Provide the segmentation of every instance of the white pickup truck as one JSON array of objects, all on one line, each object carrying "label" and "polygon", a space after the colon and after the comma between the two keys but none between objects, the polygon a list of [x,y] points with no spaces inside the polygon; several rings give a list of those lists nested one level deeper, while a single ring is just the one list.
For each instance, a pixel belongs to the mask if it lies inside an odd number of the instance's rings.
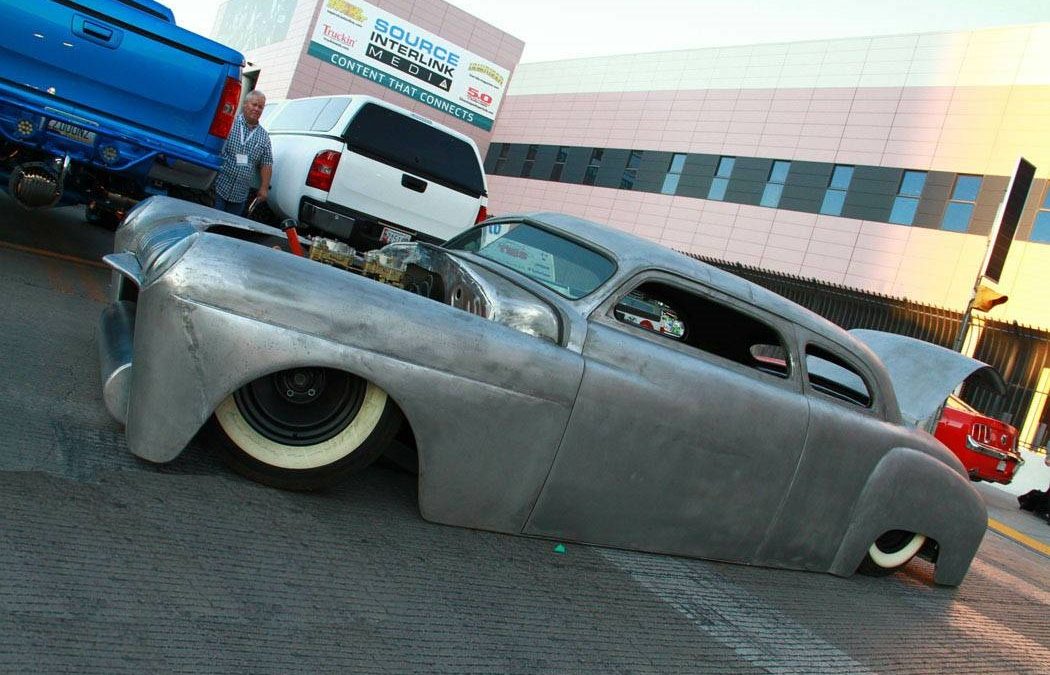
[{"label": "white pickup truck", "polygon": [[412,240],[442,242],[486,217],[487,187],[478,147],[469,137],[377,98],[360,95],[314,97],[274,102],[266,106],[261,122],[272,137],[274,164],[268,205],[278,218],[295,218],[305,234],[314,232],[336,237],[363,251],[392,242]]}]

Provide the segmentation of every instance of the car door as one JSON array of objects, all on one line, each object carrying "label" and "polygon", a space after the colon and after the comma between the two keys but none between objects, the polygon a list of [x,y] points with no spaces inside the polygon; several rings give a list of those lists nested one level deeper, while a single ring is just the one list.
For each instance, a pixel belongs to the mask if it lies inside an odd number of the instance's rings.
[{"label": "car door", "polygon": [[826,570],[833,560],[851,517],[854,505],[878,461],[894,444],[894,427],[885,421],[884,407],[887,402],[876,384],[876,377],[863,361],[841,346],[823,337],[800,328],[799,352],[804,365],[802,376],[810,406],[810,419],[805,450],[796,473],[796,478],[777,520],[756,560],[758,564],[785,565],[816,570]]},{"label": "car door", "polygon": [[591,314],[584,349],[585,371],[565,435],[549,476],[526,527],[527,533],[593,543],[738,561],[749,561],[776,515],[797,464],[806,435],[808,404],[802,394],[790,323],[740,300],[668,273],[648,272],[635,278]]}]

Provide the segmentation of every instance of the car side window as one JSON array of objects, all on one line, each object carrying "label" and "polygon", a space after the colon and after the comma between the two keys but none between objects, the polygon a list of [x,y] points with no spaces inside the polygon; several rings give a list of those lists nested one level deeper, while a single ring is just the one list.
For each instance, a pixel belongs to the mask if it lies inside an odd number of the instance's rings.
[{"label": "car side window", "polygon": [[732,306],[670,284],[649,280],[619,299],[613,310],[613,317],[619,322],[640,328],[667,340],[684,344],[691,347],[782,378],[789,376],[789,362],[787,350],[778,332],[765,322]]},{"label": "car side window", "polygon": [[270,123],[270,131],[275,132],[292,130],[299,131],[310,129],[318,117],[328,104],[330,99],[322,98],[313,98],[288,101],[276,115]]},{"label": "car side window", "polygon": [[862,375],[851,365],[843,359],[820,347],[811,344],[806,347],[805,356],[808,382],[814,390],[861,407],[871,407],[873,400],[870,388]]},{"label": "car side window", "polygon": [[614,315],[617,320],[634,325],[674,340],[681,341],[685,338],[685,325],[678,317],[677,311],[664,301],[641,290],[635,290],[623,297],[614,308]]}]

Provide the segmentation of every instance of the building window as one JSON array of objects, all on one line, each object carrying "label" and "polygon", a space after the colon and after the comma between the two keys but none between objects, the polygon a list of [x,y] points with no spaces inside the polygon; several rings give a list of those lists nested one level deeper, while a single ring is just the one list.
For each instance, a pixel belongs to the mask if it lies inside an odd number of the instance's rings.
[{"label": "building window", "polygon": [[594,185],[601,162],[604,151],[602,148],[595,148],[592,152],[583,180],[583,184],[588,185]]},{"label": "building window", "polygon": [[525,159],[520,173],[520,177],[526,178],[530,177],[535,161],[539,146],[535,144],[528,145],[528,147]]},{"label": "building window", "polygon": [[909,225],[913,223],[926,178],[926,172],[916,171],[905,171],[902,177],[897,196],[895,197],[889,219],[890,223]]},{"label": "building window", "polygon": [[967,232],[982,182],[982,177],[970,175],[958,175],[956,180],[954,188],[943,217],[941,225],[941,229],[958,232]]},{"label": "building window", "polygon": [[828,215],[840,216],[842,212],[847,191],[851,182],[855,166],[836,165],[830,178],[828,187],[825,193],[824,199],[820,208],[820,213]]},{"label": "building window", "polygon": [[673,155],[661,189],[661,193],[671,195],[675,194],[684,166],[686,155],[677,153]]},{"label": "building window", "polygon": [[558,150],[554,165],[551,172],[550,179],[552,181],[559,181],[566,162],[569,148],[566,146],[561,146]]},{"label": "building window", "polygon": [[510,147],[510,144],[505,143],[501,146],[494,170],[494,174],[501,174],[506,164]]},{"label": "building window", "polygon": [[631,150],[628,159],[620,185],[620,189],[632,190],[636,180],[638,168],[641,162],[643,151]]},{"label": "building window", "polygon": [[730,178],[735,162],[735,157],[721,157],[719,161],[715,176],[710,187],[707,198],[713,200],[724,200]]},{"label": "building window", "polygon": [[1050,189],[1048,189],[1034,221],[1032,233],[1030,237],[1030,241],[1037,242],[1050,243]]},{"label": "building window", "polygon": [[759,204],[766,207],[776,208],[779,204],[783,191],[785,182],[790,169],[790,161],[775,160],[770,170],[767,182],[763,191],[762,197]]}]

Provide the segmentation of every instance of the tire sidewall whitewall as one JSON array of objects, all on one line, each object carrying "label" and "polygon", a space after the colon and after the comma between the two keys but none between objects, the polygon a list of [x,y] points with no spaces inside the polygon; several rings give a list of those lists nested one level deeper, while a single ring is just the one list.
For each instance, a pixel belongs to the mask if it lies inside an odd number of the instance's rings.
[{"label": "tire sidewall whitewall", "polygon": [[873,563],[877,566],[884,569],[895,569],[905,564],[918,553],[926,541],[926,536],[919,534],[913,534],[912,539],[903,547],[898,551],[889,553],[881,550],[878,546],[877,542],[872,544],[868,550],[868,555]]},{"label": "tire sidewall whitewall", "polygon": [[387,393],[369,381],[358,412],[345,428],[332,438],[313,445],[295,446],[278,443],[263,436],[250,425],[239,409],[233,395],[229,396],[219,405],[214,414],[216,420],[229,439],[247,455],[266,465],[289,470],[312,470],[330,465],[350,455],[368,439],[379,423],[387,403]]}]

